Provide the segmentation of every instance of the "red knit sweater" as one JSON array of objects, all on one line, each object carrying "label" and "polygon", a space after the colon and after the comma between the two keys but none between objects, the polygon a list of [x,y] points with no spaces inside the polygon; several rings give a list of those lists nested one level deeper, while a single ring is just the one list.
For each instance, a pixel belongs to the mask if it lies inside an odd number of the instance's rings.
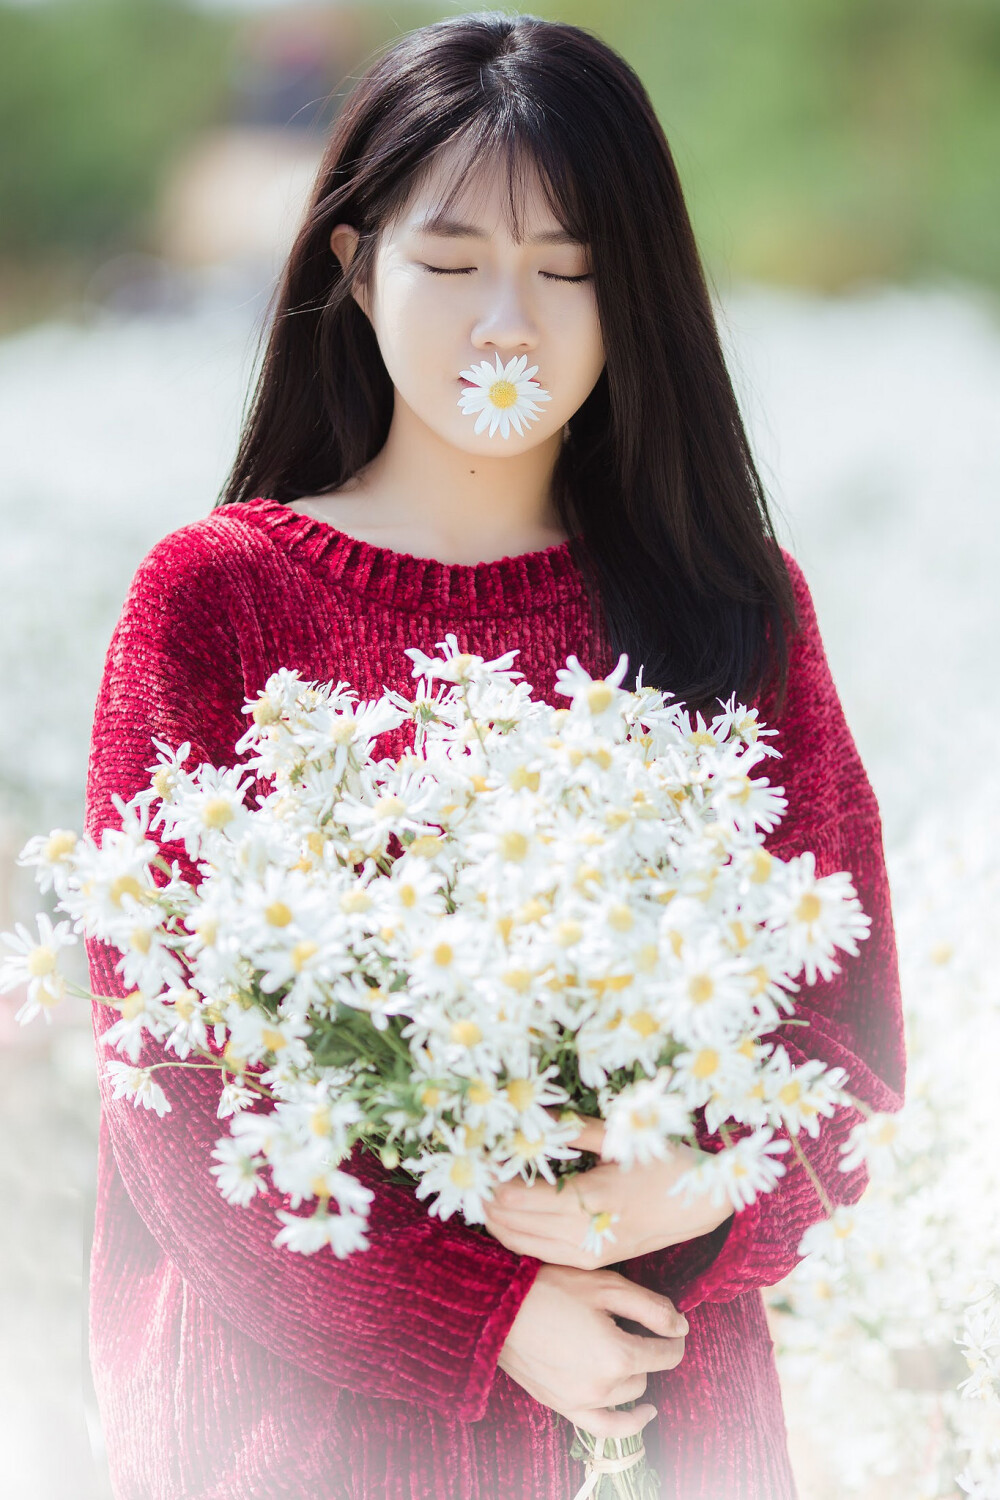
[{"label": "red knit sweater", "polygon": [[[226,1127],[216,1119],[217,1079],[208,1072],[161,1074],[174,1109],[162,1120],[104,1092],[91,1284],[91,1356],[116,1495],[131,1500],[249,1500],[278,1496],[333,1500],[569,1500],[583,1480],[582,1464],[569,1458],[570,1425],[498,1370],[498,1354],[540,1264],[463,1225],[431,1217],[411,1190],[388,1182],[369,1153],[351,1166],[374,1189],[368,1249],[342,1262],[326,1251],[307,1258],[274,1247],[276,1195],[241,1209],[225,1203],[209,1170],[211,1147]],[[475,566],[442,564],[367,544],[268,499],[223,508],[171,534],[153,548],[135,575],[109,649],[94,721],[86,825],[92,836],[116,820],[110,794],[129,798],[148,781],[153,736],[192,743],[193,759],[230,765],[246,721],[239,708],[277,666],[297,667],[306,678],[349,680],[363,698],[413,687],[406,644],[429,651],[451,629],[462,648],[491,658],[518,646],[517,666],[542,697],[556,704],[555,671],[573,651],[592,672],[611,670],[608,647],[591,623],[583,583],[567,545]],[[804,1168],[791,1162],[779,1186],[714,1233],[626,1264],[626,1274],[673,1297],[691,1324],[680,1366],[649,1378],[647,1394],[660,1413],[643,1434],[669,1500],[789,1500],[794,1497],[778,1383],[760,1290],[791,1270],[803,1231],[824,1212]],[[847,1069],[853,1092],[879,1109],[898,1109],[904,1084],[904,1055],[895,953],[877,805],[841,710],[802,575],[789,558],[801,619],[777,746],[791,810],[769,845],[778,853],[814,849],[821,873],[850,869],[873,925],[870,937],[836,980],[805,990],[798,1011],[811,1025],[778,1032],[794,1062],[811,1055]],[[867,1182],[864,1169],[842,1175],[837,1150],[858,1114],[841,1108],[803,1148],[834,1202],[856,1202]],[[122,995],[112,948],[89,943],[94,993]],[[108,1007],[94,1006],[98,1034],[115,1018]]]}]

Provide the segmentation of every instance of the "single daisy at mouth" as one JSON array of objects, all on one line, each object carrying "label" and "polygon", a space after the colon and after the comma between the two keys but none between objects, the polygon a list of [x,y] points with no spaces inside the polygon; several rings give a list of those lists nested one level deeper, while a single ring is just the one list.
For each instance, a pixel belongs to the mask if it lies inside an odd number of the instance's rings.
[{"label": "single daisy at mouth", "polygon": [[527,355],[512,358],[505,366],[497,353],[494,366],[486,360],[460,372],[461,378],[471,383],[459,397],[459,404],[464,414],[477,416],[474,431],[478,434],[488,427],[491,438],[499,428],[502,438],[508,438],[512,425],[520,436],[530,423],[541,415],[541,408],[536,403],[549,401],[552,397],[532,378],[538,369],[537,364],[527,369]]}]

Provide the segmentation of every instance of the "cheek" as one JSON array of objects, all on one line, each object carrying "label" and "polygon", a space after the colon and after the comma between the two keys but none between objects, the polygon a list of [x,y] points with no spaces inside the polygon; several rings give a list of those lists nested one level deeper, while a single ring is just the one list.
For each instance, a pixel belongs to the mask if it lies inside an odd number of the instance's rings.
[{"label": "cheek", "polygon": [[599,321],[595,306],[591,303],[572,317],[566,317],[559,321],[557,335],[559,351],[558,368],[564,392],[576,409],[581,405],[595,385],[603,369],[605,361]]},{"label": "cheek", "polygon": [[395,385],[402,390],[426,376],[440,360],[449,344],[449,322],[441,299],[414,274],[400,274],[386,278],[380,292],[374,324],[384,362]]}]

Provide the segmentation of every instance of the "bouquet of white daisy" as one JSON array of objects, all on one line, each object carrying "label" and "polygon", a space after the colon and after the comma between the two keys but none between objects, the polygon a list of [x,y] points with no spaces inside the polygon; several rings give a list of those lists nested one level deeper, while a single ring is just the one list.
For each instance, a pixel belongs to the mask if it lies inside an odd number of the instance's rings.
[{"label": "bouquet of white daisy", "polygon": [[[47,1010],[73,986],[59,971],[59,951],[83,933],[114,945],[127,994],[105,1039],[122,1057],[107,1064],[117,1095],[161,1114],[171,1109],[163,1069],[208,1064],[219,1068],[219,1116],[229,1122],[212,1167],[227,1201],[246,1205],[270,1180],[290,1205],[279,1211],[276,1242],[303,1253],[364,1251],[369,1192],[342,1165],[358,1142],[413,1184],[431,1213],[480,1225],[495,1186],[513,1178],[554,1182],[576,1170],[580,1114],[604,1120],[604,1157],[627,1168],[696,1142],[696,1112],[727,1149],[703,1152],[671,1191],[705,1192],[740,1209],[784,1175],[777,1129],[810,1132],[848,1096],[843,1072],[812,1060],[795,1067],[781,1046],[758,1040],[792,1013],[797,986],[835,973],[837,949],[854,954],[869,926],[846,872],[818,877],[811,853],[781,862],[762,846],[786,808],[782,790],[754,772],[774,751],[756,714],[731,700],[709,724],[653,688],[621,689],[627,658],[605,679],[592,679],[572,655],[556,679],[567,708],[535,701],[508,653],[493,661],[461,652],[450,634],[434,659],[410,647],[417,692],[360,703],[348,685],[305,682],[288,669],[275,672],[252,703],[237,767],[185,769],[191,746],[160,743],[149,787],[119,807],[122,822],[96,842],[58,830],[30,840],[21,854],[67,919],[7,935],[0,989],[28,982],[20,1020]],[[397,759],[374,756],[379,734],[411,723],[413,746]],[[590,1468],[620,1496],[649,1493],[639,1470],[603,1475],[597,1459]],[[202,878],[192,885],[158,845],[181,840]],[[593,1213],[585,1245],[593,1251],[615,1236],[610,1214]],[[156,1039],[160,1061],[142,1064],[145,1039]],[[624,1439],[614,1456],[637,1452],[638,1439]],[[595,1439],[577,1434],[592,1457]]]}]

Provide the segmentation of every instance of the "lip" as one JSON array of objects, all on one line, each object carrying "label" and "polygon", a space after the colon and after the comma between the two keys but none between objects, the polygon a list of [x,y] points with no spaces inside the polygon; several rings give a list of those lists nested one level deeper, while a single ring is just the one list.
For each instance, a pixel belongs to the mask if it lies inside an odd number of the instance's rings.
[{"label": "lip", "polygon": [[470,389],[475,388],[475,383],[463,377],[459,377],[459,383],[463,388]]}]

